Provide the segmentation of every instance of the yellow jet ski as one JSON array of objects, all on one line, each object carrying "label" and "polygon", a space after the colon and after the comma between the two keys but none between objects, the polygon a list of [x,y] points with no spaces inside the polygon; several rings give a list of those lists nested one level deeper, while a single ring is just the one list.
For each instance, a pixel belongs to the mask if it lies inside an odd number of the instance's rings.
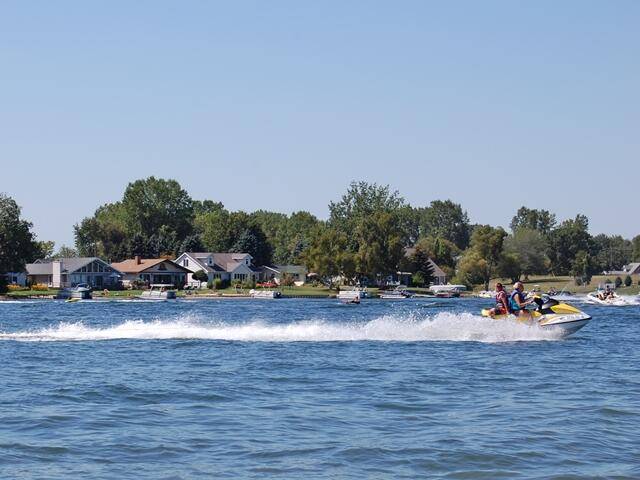
[{"label": "yellow jet ski", "polygon": [[[564,336],[574,333],[583,327],[591,320],[591,316],[571,305],[554,299],[550,297],[545,297],[535,296],[534,301],[537,306],[535,309],[528,310],[529,315],[517,316],[512,314],[500,315],[495,315],[493,319],[506,319],[518,321],[530,324],[536,324],[546,329],[560,330]],[[490,317],[490,309],[483,309],[481,313],[483,317]]]}]

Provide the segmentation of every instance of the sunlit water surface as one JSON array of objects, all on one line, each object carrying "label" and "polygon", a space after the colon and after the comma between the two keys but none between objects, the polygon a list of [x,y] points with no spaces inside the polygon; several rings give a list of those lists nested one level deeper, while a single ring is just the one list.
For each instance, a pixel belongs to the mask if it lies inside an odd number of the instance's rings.
[{"label": "sunlit water surface", "polygon": [[640,306],[622,308],[579,305],[595,318],[583,329],[569,338],[524,325],[483,319],[476,315],[484,301],[463,299],[389,301],[369,300],[358,306],[343,306],[331,300],[281,300],[182,301],[161,303],[105,302],[70,303],[47,301],[0,303],[0,478],[142,478],[165,479],[200,478],[441,478],[453,479],[540,478],[640,478],[640,364],[637,345],[640,328]]}]

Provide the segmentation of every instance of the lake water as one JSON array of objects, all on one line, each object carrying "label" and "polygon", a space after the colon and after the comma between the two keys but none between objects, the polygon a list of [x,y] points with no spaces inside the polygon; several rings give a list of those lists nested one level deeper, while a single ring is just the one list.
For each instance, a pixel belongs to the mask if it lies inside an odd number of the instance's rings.
[{"label": "lake water", "polygon": [[401,302],[370,300],[356,306],[341,305],[332,300],[213,300],[154,303],[113,302],[71,303],[44,301],[14,303],[0,302],[0,478],[71,478],[156,479],[221,478],[435,478],[458,479],[534,478],[539,479],[640,478],[640,307],[580,306],[595,318],[586,327],[567,339],[526,325],[482,319],[476,314],[487,302],[474,299],[409,300]]}]

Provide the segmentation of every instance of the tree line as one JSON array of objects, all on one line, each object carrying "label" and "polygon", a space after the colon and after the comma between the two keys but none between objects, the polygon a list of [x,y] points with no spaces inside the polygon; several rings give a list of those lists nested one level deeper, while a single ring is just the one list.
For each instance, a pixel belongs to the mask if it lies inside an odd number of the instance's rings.
[{"label": "tree line", "polygon": [[462,206],[449,200],[434,200],[427,206],[412,206],[397,192],[384,185],[354,181],[341,198],[328,204],[329,218],[323,221],[305,210],[289,214],[259,210],[251,213],[228,210],[222,203],[212,200],[193,200],[177,181],[150,177],[129,183],[121,200],[101,206],[89,217],[83,219],[74,226],[75,248],[63,247],[55,253],[53,242],[38,241],[32,231],[32,223],[20,218],[20,207],[9,197],[0,194],[0,272],[18,271],[33,259],[60,256],[97,256],[113,262],[139,255],[146,257],[175,256],[185,251],[248,252],[258,265],[281,264],[304,264],[311,270],[326,278],[340,275],[352,282],[375,279],[399,271],[417,272],[418,283],[428,283],[430,274],[429,257],[456,282],[468,285],[488,283],[490,279],[499,276],[514,280],[536,274],[572,275],[580,282],[588,282],[593,274],[606,270],[615,270],[632,261],[640,261],[640,234],[631,240],[615,235],[590,235],[588,217],[579,214],[574,218],[558,222],[554,213],[522,207],[516,211],[507,231],[501,227],[472,224]]}]

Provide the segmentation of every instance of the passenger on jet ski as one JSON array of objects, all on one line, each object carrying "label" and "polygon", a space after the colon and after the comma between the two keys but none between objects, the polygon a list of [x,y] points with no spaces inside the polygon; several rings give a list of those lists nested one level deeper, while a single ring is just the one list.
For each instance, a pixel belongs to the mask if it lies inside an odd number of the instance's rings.
[{"label": "passenger on jet ski", "polygon": [[516,282],[513,287],[514,289],[509,298],[509,306],[510,310],[514,315],[519,316],[525,316],[530,315],[526,307],[528,305],[535,301],[533,298],[526,300],[524,293],[524,287],[522,282]]},{"label": "passenger on jet ski", "polygon": [[509,307],[509,303],[508,296],[506,291],[501,283],[496,283],[496,303],[495,307],[489,310],[489,314],[492,318],[496,315],[505,315],[510,312]]}]

